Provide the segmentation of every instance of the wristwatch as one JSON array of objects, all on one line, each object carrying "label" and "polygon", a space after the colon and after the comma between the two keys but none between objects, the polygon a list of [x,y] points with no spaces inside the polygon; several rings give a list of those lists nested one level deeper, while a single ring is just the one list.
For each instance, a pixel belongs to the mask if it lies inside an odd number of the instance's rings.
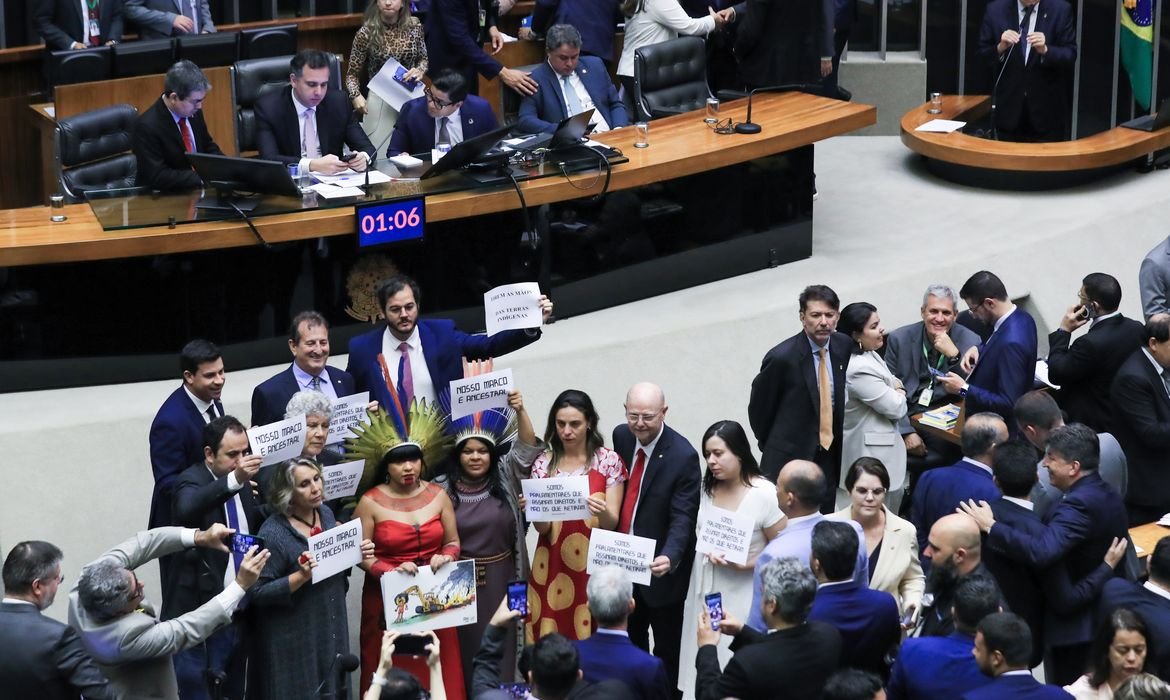
[{"label": "wristwatch", "polygon": [[375,672],[372,677],[371,683],[378,686],[383,687],[388,687],[388,680],[384,676],[380,676]]}]

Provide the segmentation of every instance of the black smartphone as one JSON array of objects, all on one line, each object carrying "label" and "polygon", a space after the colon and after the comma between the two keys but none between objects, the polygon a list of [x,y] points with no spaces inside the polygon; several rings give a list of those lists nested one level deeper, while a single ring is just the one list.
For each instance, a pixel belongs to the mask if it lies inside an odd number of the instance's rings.
[{"label": "black smartphone", "polygon": [[395,640],[394,645],[396,654],[405,654],[419,656],[426,656],[428,653],[425,647],[430,644],[430,637],[426,635],[412,634],[402,634]]},{"label": "black smartphone", "polygon": [[507,602],[509,610],[515,610],[520,612],[521,617],[527,617],[528,613],[527,582],[522,580],[509,582],[507,592]]},{"label": "black smartphone", "polygon": [[359,152],[355,151],[350,152],[350,153],[340,156],[339,155],[339,159],[344,162],[350,162],[357,157]]},{"label": "black smartphone", "polygon": [[239,533],[234,533],[231,538],[231,542],[230,549],[234,553],[246,554],[252,546],[256,546],[260,550],[265,549],[265,543],[263,539],[257,536]]},{"label": "black smartphone", "polygon": [[723,618],[723,610],[722,606],[721,593],[716,592],[705,596],[705,602],[709,617],[712,630],[719,630],[719,624]]}]

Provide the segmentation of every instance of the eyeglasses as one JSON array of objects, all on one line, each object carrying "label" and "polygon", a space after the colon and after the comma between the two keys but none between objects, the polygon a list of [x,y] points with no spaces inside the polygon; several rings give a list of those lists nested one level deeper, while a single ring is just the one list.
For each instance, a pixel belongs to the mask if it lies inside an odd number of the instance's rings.
[{"label": "eyeglasses", "polygon": [[453,101],[449,101],[445,102],[437,98],[430,87],[426,87],[424,90],[425,94],[431,103],[438,109],[442,109],[457,104]]},{"label": "eyeglasses", "polygon": [[649,423],[662,413],[662,409],[659,410],[652,413],[645,414],[637,413],[626,413],[627,420],[631,423],[636,423],[640,422],[645,423]]}]

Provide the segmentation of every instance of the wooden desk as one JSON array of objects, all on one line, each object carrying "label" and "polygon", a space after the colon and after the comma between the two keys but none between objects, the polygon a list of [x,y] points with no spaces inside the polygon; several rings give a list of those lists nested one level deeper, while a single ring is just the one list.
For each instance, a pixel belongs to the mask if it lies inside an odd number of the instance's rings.
[{"label": "wooden desk", "polygon": [[1050,143],[1018,143],[981,138],[956,131],[946,134],[915,131],[917,127],[933,119],[971,121],[986,115],[990,108],[990,97],[981,95],[947,95],[942,98],[942,114],[928,114],[929,102],[908,111],[901,119],[901,138],[903,143],[913,151],[929,158],[953,164],[985,169],[1028,173],[1090,171],[1120,165],[1170,146],[1170,129],[1148,132],[1118,127],[1081,139]]},{"label": "wooden desk", "polygon": [[1148,557],[1153,551],[1158,542],[1164,537],[1170,535],[1170,527],[1162,526],[1155,523],[1150,523],[1132,528],[1129,531],[1130,536],[1136,546],[1140,548],[1137,553],[1140,560]]},{"label": "wooden desk", "polygon": [[[763,128],[758,135],[718,135],[706,126],[698,111],[651,122],[649,149],[635,149],[633,129],[629,127],[601,135],[600,140],[623,151],[630,162],[613,167],[610,190],[621,190],[724,167],[792,149],[874,124],[877,112],[873,106],[831,100],[801,93],[757,95],[753,117]],[[0,211],[0,267],[108,259],[258,245],[246,224],[234,221],[104,231],[87,203],[66,207],[67,222],[51,225],[47,206]],[[255,224],[261,236],[270,243],[351,234],[354,229],[353,206],[255,218]],[[516,209],[519,201],[511,187],[449,193],[427,198],[427,221],[442,221]],[[557,176],[525,182],[521,184],[528,206],[583,198],[601,191],[604,178],[575,174],[571,183]],[[723,114],[741,121],[745,116],[746,100],[727,103]]]}]

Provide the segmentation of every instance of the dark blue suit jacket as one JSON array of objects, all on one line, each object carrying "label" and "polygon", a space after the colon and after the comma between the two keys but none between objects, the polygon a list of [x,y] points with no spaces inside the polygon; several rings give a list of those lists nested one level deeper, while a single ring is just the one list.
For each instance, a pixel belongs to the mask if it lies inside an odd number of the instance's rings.
[{"label": "dark blue suit jacket", "polygon": [[[425,153],[429,155],[435,144],[435,119],[430,116],[426,108],[426,102],[428,98],[424,96],[404,103],[392,133],[387,152],[387,157],[405,153]],[[468,95],[460,108],[463,140],[467,140],[497,128],[497,121],[487,101],[474,95]]]},{"label": "dark blue suit jacket", "polygon": [[[931,526],[941,517],[955,512],[961,501],[971,499],[991,502],[1000,498],[1000,492],[990,473],[965,458],[954,465],[928,470],[921,477],[912,495],[911,521],[916,527],[920,555],[926,544]],[[929,564],[929,560],[924,560],[924,568]]]},{"label": "dark blue suit jacket", "polygon": [[[614,59],[614,40],[617,23],[624,21],[620,8],[620,0],[536,0],[532,17],[532,30],[538,34],[544,34],[552,24],[570,24],[578,30],[582,38],[582,51],[612,63]],[[702,7],[706,13],[706,4]]]},{"label": "dark blue suit jacket", "polygon": [[[458,330],[450,319],[428,319],[418,321],[419,336],[424,356],[437,396],[441,396],[448,391],[450,381],[463,377],[462,359],[486,359],[500,356],[530,344],[540,337],[540,330],[531,335],[524,331],[503,331],[494,336],[471,335]],[[370,391],[371,397],[384,407],[394,406],[394,401],[384,380],[377,359],[382,350],[382,340],[386,327],[383,325],[351,339],[348,347],[349,355],[347,371],[353,378],[356,391]]]},{"label": "dark blue suit jacket", "polygon": [[[261,97],[256,103],[255,108],[257,145],[260,158],[294,164],[300,160],[301,148],[301,135],[298,116],[291,97],[291,86]],[[347,144],[352,151],[362,151],[369,155],[372,164],[378,156],[375,148],[355,118],[351,104],[344,92],[331,88],[316,108],[316,126],[322,155],[341,156]]]},{"label": "dark blue suit jacket", "polygon": [[[987,547],[1014,560],[1036,568],[1046,568],[1062,562],[1072,581],[1078,581],[1092,574],[1102,562],[1105,553],[1115,537],[1125,538],[1128,532],[1126,512],[1121,497],[1094,472],[1088,474],[1077,481],[1045,517],[1046,528],[1036,536],[999,522],[992,527],[987,539]],[[1093,606],[1087,603],[1076,610],[1048,619],[1053,623],[1047,633],[1052,644],[1070,645],[1090,641],[1093,635]]]},{"label": "dark blue suit jacket", "polygon": [[588,639],[574,641],[580,656],[580,667],[585,681],[591,684],[613,679],[620,681],[627,685],[635,696],[644,700],[665,700],[669,697],[664,662],[636,646],[627,636],[619,634],[609,634],[599,630]]},{"label": "dark blue suit jacket", "polygon": [[1170,676],[1170,601],[1138,584],[1118,578],[1113,578],[1105,584],[1098,608],[1099,618],[1103,619],[1117,609],[1123,607],[1133,610],[1143,618],[1152,637],[1151,646],[1156,655],[1153,659],[1148,659],[1145,668],[1146,672],[1152,672],[1164,679]]},{"label": "dark blue suit jacket", "polygon": [[477,40],[479,33],[479,0],[431,0],[431,9],[425,23],[425,39],[429,61],[429,74],[435,75],[444,68],[453,68],[471,79],[473,71],[489,79],[495,78],[503,66],[495,59],[487,54]]},{"label": "dark blue suit jacket", "polygon": [[[251,401],[251,426],[264,425],[283,419],[288,401],[296,393],[301,390],[290,365],[287,369],[271,377],[255,387]],[[355,393],[354,379],[348,373],[330,365],[327,369],[329,378],[338,397],[344,397]]]},{"label": "dark blue suit jacket", "polygon": [[[150,528],[172,525],[171,504],[173,488],[181,472],[194,463],[203,461],[202,433],[207,423],[181,385],[166,399],[153,420],[149,435],[150,456],[155,483],[152,498],[149,522]],[[215,403],[218,413],[223,416],[223,405],[217,399]]]},{"label": "dark blue suit jacket", "polygon": [[[559,123],[568,116],[560,78],[546,61],[532,71],[531,76],[538,83],[539,89],[534,95],[523,97],[518,112],[517,130],[525,133],[553,132]],[[584,85],[598,114],[602,115],[611,129],[629,125],[628,115],[604,64],[600,59],[590,56],[581,56],[575,71]]]},{"label": "dark blue suit jacket", "polygon": [[835,627],[842,636],[841,665],[859,668],[883,675],[886,668],[884,657],[900,642],[901,632],[897,601],[887,592],[868,589],[852,581],[819,587],[808,619],[823,621]]},{"label": "dark blue suit jacket", "polygon": [[943,637],[910,638],[904,641],[894,664],[886,690],[888,700],[936,700],[940,698],[953,698],[960,694],[989,684],[992,679],[981,672],[972,654],[974,643],[974,635],[959,632],[955,632]]},{"label": "dark blue suit jacket", "polygon": [[1031,675],[998,676],[991,683],[975,690],[968,692],[962,696],[963,700],[1071,700],[1072,696],[1059,686],[1041,684]]},{"label": "dark blue suit jacket", "polygon": [[1018,306],[1003,323],[981,347],[979,361],[968,378],[969,389],[965,401],[966,415],[970,416],[983,411],[995,412],[1005,419],[1010,432],[1016,433],[1016,425],[1013,416],[1013,407],[1016,400],[1033,387],[1037,354],[1037,331],[1035,322],[1029,314]]},{"label": "dark blue suit jacket", "polygon": [[[635,590],[639,604],[658,607],[684,601],[687,594],[696,541],[695,531],[702,471],[696,450],[686,439],[668,426],[664,426],[663,433],[648,459],[640,490],[641,494],[634,517],[631,534],[656,540],[655,556],[664,555],[671,559],[672,572],[660,577],[653,577],[648,588],[639,586]],[[623,424],[613,429],[612,444],[627,466],[633,468],[637,440],[627,425]],[[625,498],[633,494],[628,491]]]}]

